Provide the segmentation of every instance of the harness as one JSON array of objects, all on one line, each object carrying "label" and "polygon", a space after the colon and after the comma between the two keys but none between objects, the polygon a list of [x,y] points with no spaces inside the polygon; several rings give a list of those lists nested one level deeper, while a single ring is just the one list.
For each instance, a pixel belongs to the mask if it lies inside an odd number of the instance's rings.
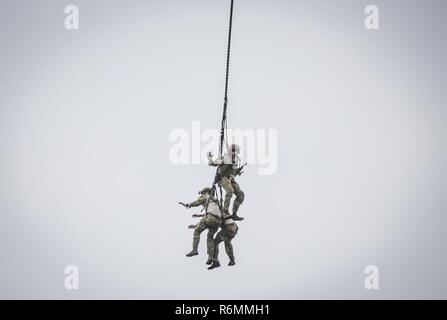
[{"label": "harness", "polygon": [[212,201],[214,203],[218,206],[219,210],[219,212],[222,212],[222,207],[220,203],[211,195],[208,194],[208,199],[206,203],[203,207],[201,211],[205,210],[205,216],[207,215],[211,215],[219,219],[221,219],[222,218],[214,214],[208,212],[209,203]]}]

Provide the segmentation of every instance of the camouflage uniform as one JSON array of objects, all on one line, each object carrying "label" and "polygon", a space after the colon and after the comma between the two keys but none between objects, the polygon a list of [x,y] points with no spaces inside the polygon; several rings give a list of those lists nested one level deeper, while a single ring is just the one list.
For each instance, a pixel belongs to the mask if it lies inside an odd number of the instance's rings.
[{"label": "camouflage uniform", "polygon": [[238,227],[236,223],[231,219],[231,216],[227,215],[221,229],[216,236],[214,240],[214,252],[212,265],[207,269],[213,269],[221,266],[218,259],[219,253],[219,243],[224,242],[226,252],[230,260],[229,267],[235,265],[235,258],[233,248],[231,241],[236,235],[238,231]]},{"label": "camouflage uniform", "polygon": [[213,258],[214,260],[218,260],[219,250],[219,244],[223,241],[225,246],[225,250],[230,260],[230,262],[235,260],[233,248],[231,241],[236,235],[239,229],[236,223],[232,222],[234,223],[227,225],[226,224],[224,228],[219,231],[214,240],[214,253]]},{"label": "camouflage uniform", "polygon": [[234,215],[236,215],[241,204],[243,203],[245,196],[244,192],[240,189],[239,184],[235,181],[234,176],[221,176],[220,181],[219,179],[219,184],[225,191],[224,205],[224,209],[228,211],[233,194],[237,195],[233,202],[232,213]]},{"label": "camouflage uniform", "polygon": [[202,194],[197,200],[189,204],[188,207],[197,207],[201,205],[205,206],[206,210],[205,217],[203,217],[195,228],[193,234],[193,238],[192,251],[193,255],[198,254],[198,248],[200,240],[200,236],[202,232],[208,229],[207,240],[207,253],[210,260],[213,256],[214,250],[214,242],[213,238],[218,229],[221,224],[221,215],[220,208],[216,200],[208,194]]},{"label": "camouflage uniform", "polygon": [[231,200],[234,194],[236,197],[233,202],[232,213],[237,219],[237,213],[240,206],[244,202],[245,195],[235,180],[235,176],[238,170],[239,159],[238,155],[239,149],[235,150],[235,145],[231,145],[231,152],[226,154],[226,155],[213,161],[211,153],[209,156],[209,165],[214,166],[218,166],[219,184],[225,191],[224,205],[223,209],[228,212],[229,210]]}]

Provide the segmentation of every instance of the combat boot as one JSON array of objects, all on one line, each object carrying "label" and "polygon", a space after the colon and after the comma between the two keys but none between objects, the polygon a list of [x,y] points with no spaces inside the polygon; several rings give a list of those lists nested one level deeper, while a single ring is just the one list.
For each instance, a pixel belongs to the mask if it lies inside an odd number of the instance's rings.
[{"label": "combat boot", "polygon": [[231,217],[233,220],[238,221],[243,221],[244,219],[243,217],[239,217],[237,214],[233,214]]},{"label": "combat boot", "polygon": [[185,255],[188,257],[192,257],[198,255],[198,252],[196,250],[192,250],[192,251]]},{"label": "combat boot", "polygon": [[228,266],[233,266],[237,263],[235,263],[235,259],[233,258],[231,258],[228,264]]},{"label": "combat boot", "polygon": [[208,270],[211,270],[217,268],[221,266],[219,261],[217,260],[213,260],[212,264],[209,268],[208,266]]}]

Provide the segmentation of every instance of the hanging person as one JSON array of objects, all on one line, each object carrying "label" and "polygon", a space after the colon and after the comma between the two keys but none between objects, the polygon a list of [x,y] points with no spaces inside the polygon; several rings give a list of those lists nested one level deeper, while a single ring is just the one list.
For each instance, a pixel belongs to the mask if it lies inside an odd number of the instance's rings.
[{"label": "hanging person", "polygon": [[245,196],[244,192],[240,189],[239,185],[234,178],[242,174],[242,170],[245,165],[241,166],[241,162],[239,157],[240,147],[237,144],[227,145],[227,151],[225,155],[214,160],[211,152],[208,153],[209,166],[218,167],[217,172],[217,182],[225,191],[225,196],[223,208],[225,214],[229,215],[229,207],[234,194],[236,197],[233,202],[232,213],[232,218],[237,221],[242,221],[244,218],[237,215],[240,205],[243,203]]},{"label": "hanging person", "polygon": [[[205,213],[203,217],[197,225],[192,226],[194,230],[193,235],[192,251],[185,256],[192,257],[198,254],[198,248],[200,240],[200,234],[208,228],[207,241],[207,249],[208,259],[206,264],[211,264],[213,260],[214,248],[214,242],[213,238],[222,222],[221,208],[217,200],[212,194],[212,188],[206,187],[199,191],[200,196],[197,200],[191,203],[187,204],[180,202],[178,203],[188,209],[193,207],[204,206]],[[193,215],[197,217],[201,215]]]}]

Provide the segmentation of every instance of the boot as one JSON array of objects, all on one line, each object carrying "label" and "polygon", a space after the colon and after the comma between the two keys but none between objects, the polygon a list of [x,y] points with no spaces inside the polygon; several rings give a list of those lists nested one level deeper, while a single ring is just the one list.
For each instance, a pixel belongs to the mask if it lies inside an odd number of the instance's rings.
[{"label": "boot", "polygon": [[209,268],[208,266],[208,270],[210,270],[220,267],[220,262],[217,260],[213,260],[212,264]]},{"label": "boot", "polygon": [[236,221],[243,221],[244,219],[243,217],[239,217],[236,213],[232,215],[232,219]]},{"label": "boot", "polygon": [[198,252],[195,250],[193,250],[187,254],[186,253],[186,257],[192,257],[198,255]]},{"label": "boot", "polygon": [[228,266],[234,266],[236,264],[234,258],[230,259],[230,260],[228,264]]},{"label": "boot", "polygon": [[206,265],[211,265],[213,262],[213,258],[212,257],[208,257],[208,260],[206,261]]}]

